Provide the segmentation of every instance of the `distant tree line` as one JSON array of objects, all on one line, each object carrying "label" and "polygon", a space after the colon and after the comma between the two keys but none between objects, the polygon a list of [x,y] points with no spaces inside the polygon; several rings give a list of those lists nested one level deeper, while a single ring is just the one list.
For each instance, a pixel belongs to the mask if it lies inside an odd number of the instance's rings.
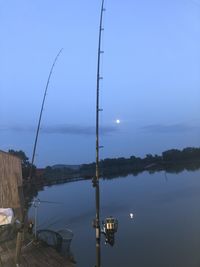
[{"label": "distant tree line", "polygon": [[[161,170],[165,170],[169,172],[179,172],[185,169],[190,170],[194,170],[200,168],[200,148],[188,147],[181,150],[175,149],[171,149],[163,152],[162,155],[156,155],[148,154],[143,158],[132,156],[128,158],[121,157],[117,158],[108,158],[104,159],[99,162],[100,172],[100,176],[106,178],[113,177],[121,175],[126,175],[131,173],[134,175],[146,170],[152,172]],[[95,168],[96,164],[94,162],[89,164],[82,164],[78,170],[73,170],[69,168],[60,168],[56,169],[49,166],[45,169],[44,175],[45,179],[50,180],[57,179],[69,179],[78,177],[82,177],[86,179],[92,178],[95,174]]]},{"label": "distant tree line", "polygon": [[[200,148],[188,147],[181,150],[176,149],[172,149],[164,151],[161,155],[157,155],[147,154],[144,158],[133,156],[131,156],[128,158],[121,157],[117,158],[107,158],[99,161],[100,172],[100,176],[104,178],[110,178],[120,176],[125,176],[129,174],[137,175],[139,173],[146,170],[146,171],[153,172],[162,170],[166,170],[168,172],[179,172],[185,169],[190,170],[195,170],[200,168]],[[48,166],[42,170],[40,174],[34,165],[34,174],[31,183],[38,183],[46,185],[57,182],[63,182],[70,181],[78,179],[89,179],[95,176],[95,168],[96,164],[94,162],[89,164],[82,164],[79,168],[75,169],[68,167],[61,166],[56,168],[54,167]],[[19,157],[22,159],[22,168],[23,176],[24,180],[28,180],[31,163],[28,160],[28,158],[23,151],[19,151],[9,150],[9,154],[10,153]]]},{"label": "distant tree line", "polygon": [[[200,148],[188,147],[181,150],[175,149],[171,149],[163,152],[162,155],[156,155],[148,154],[143,158],[132,156],[128,158],[121,157],[119,158],[107,158],[100,161],[100,172],[102,177],[106,177],[124,174],[125,175],[130,173],[137,174],[142,171],[147,170],[152,172],[162,170],[170,171],[174,170],[176,172],[185,169],[191,170],[200,168]],[[84,176],[90,176],[94,175],[95,171],[95,162],[90,164],[83,164],[80,169],[80,174]]]},{"label": "distant tree line", "polygon": [[[107,158],[100,161],[100,176],[104,179],[111,179],[124,176],[131,174],[135,176],[144,171],[151,173],[163,170],[169,173],[178,173],[184,170],[196,170],[200,168],[200,148],[188,147],[181,150],[175,149],[171,149],[163,152],[161,156],[157,155],[148,154],[143,158],[132,156],[128,158],[121,157],[117,158]],[[90,179],[94,177],[96,163],[84,164],[80,165],[80,168],[74,169],[66,167],[54,167],[48,166],[41,171],[43,172],[37,172],[40,170],[33,166],[33,176],[30,182],[29,176],[31,164],[25,153],[21,150],[17,151],[11,149],[8,152],[13,155],[17,156],[21,159],[22,165],[22,172],[24,183],[24,189],[25,205],[28,207],[33,198],[38,195],[38,191],[42,191],[45,185],[49,186],[58,183],[62,183],[85,179]]]},{"label": "distant tree line", "polygon": [[70,179],[74,177],[75,179],[78,175],[79,177],[79,169],[75,170],[68,167],[60,167],[56,168],[49,166],[47,166],[44,171],[44,172],[41,176],[46,180],[54,180],[56,178],[61,180]]}]

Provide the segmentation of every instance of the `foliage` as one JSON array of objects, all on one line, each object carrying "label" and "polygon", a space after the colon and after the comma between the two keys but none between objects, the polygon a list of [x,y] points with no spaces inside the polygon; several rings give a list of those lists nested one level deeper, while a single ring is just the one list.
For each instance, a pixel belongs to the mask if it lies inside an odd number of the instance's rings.
[{"label": "foliage", "polygon": [[[107,158],[100,160],[99,164],[100,176],[106,178],[110,178],[118,176],[125,176],[129,174],[137,175],[139,173],[143,171],[148,171],[152,173],[156,171],[164,170],[168,172],[179,172],[185,169],[190,170],[195,170],[200,168],[200,148],[188,147],[181,150],[176,149],[172,149],[164,151],[161,155],[157,155],[147,154],[144,158],[138,157],[133,155],[128,158],[121,157],[117,158]],[[82,179],[86,179],[94,177],[95,173],[96,164],[94,161],[93,163],[80,165],[80,168],[75,169],[68,167],[64,165],[59,167],[55,167],[47,166],[43,171],[42,169],[42,174],[37,177],[36,178],[35,182],[43,184],[50,184],[55,182],[70,181],[82,178]],[[29,162],[28,158],[24,152],[20,150],[20,151],[9,150],[9,154],[10,153],[21,158],[22,164],[23,178],[26,179],[29,175],[31,163]],[[36,168],[34,165],[34,174]]]},{"label": "foliage", "polygon": [[[23,179],[28,179],[30,171],[31,165],[30,161],[29,163],[29,159],[26,155],[25,152],[21,150],[17,151],[11,149],[7,152],[9,153],[20,158],[21,159],[22,167],[22,173]],[[33,165],[33,176],[34,176],[36,168],[37,167]]]},{"label": "foliage", "polygon": [[[137,157],[133,155],[129,158],[122,158],[124,157],[116,158],[107,158],[100,161],[100,174],[105,177],[117,175],[124,175],[128,173],[135,174],[145,170],[151,171],[166,170],[172,170],[176,169],[175,172],[180,171],[186,168],[190,169],[194,169],[199,167],[200,157],[200,148],[187,147],[182,150],[174,149],[168,150],[163,152],[161,156],[157,155],[148,154],[143,158]],[[82,175],[89,175],[94,176],[95,170],[95,163],[85,164],[81,166],[80,173]]]}]

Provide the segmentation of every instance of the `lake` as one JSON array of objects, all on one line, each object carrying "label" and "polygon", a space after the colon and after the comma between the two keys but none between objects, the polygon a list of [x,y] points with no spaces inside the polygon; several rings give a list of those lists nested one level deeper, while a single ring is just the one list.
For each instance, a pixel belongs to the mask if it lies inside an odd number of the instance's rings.
[{"label": "lake", "polygon": [[[118,231],[116,235],[114,248],[104,244],[104,236],[102,236],[102,267],[134,267],[191,267],[200,266],[200,171],[184,171],[178,174],[172,173],[165,173],[164,171],[151,174],[144,172],[136,176],[130,175],[126,177],[120,177],[109,180],[100,180],[101,204],[101,221],[111,215],[117,218],[119,223]],[[69,228],[73,231],[74,235],[71,245],[71,250],[77,262],[77,267],[95,267],[95,230],[92,226],[92,221],[95,217],[95,191],[92,186],[92,182],[87,180],[46,187],[38,195],[38,199],[46,201],[60,202],[56,204],[41,203],[38,210],[38,223],[40,228],[46,228],[59,229],[65,227]],[[28,213],[33,216],[33,207]],[[134,214],[133,219],[130,216],[130,212]]]}]

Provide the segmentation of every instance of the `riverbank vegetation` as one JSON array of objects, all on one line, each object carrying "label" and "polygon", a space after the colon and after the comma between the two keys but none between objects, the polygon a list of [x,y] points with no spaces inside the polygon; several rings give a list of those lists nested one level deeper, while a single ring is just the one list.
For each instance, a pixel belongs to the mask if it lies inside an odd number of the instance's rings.
[{"label": "riverbank vegetation", "polygon": [[[176,173],[180,172],[184,170],[195,170],[200,168],[200,148],[188,147],[181,150],[176,149],[172,149],[165,151],[160,155],[154,154],[156,155],[148,154],[143,158],[135,156],[131,156],[128,158],[121,157],[117,158],[107,158],[99,161],[100,167],[100,176],[103,178],[108,179],[119,176],[125,176],[129,174],[137,175],[141,172],[146,171],[152,172],[161,171],[172,172]],[[30,182],[28,176],[30,167],[30,163],[28,160],[28,158],[23,151],[19,151],[9,150],[9,153],[19,156],[22,160],[23,179],[25,184],[29,183],[33,184],[44,185],[49,185],[53,184],[79,180],[86,179],[91,179],[95,174],[95,163],[85,164],[79,165],[74,168],[69,165],[62,165],[48,166],[42,169],[37,169],[34,165],[34,176]]]},{"label": "riverbank vegetation", "polygon": [[[100,161],[100,177],[104,179],[113,179],[119,177],[126,176],[131,174],[135,176],[144,171],[148,171],[150,174],[158,171],[164,171],[167,173],[178,173],[186,170],[191,171],[200,169],[200,148],[188,147],[181,150],[176,149],[172,149],[165,151],[160,155],[147,154],[144,158],[133,156],[126,158],[121,157],[119,158],[107,158]],[[29,179],[29,173],[31,164],[28,158],[24,152],[20,150],[20,151],[9,150],[10,153],[21,158],[22,162],[22,169],[24,189],[24,194],[26,206],[29,206],[33,198],[36,197],[39,191],[43,190],[44,186],[50,186],[56,184],[76,181],[81,180],[92,179],[95,174],[95,163],[84,164],[74,167],[74,165],[62,165],[48,166],[42,169],[38,169],[35,165],[33,169],[34,170],[32,180]]]},{"label": "riverbank vegetation", "polygon": [[[128,158],[121,158],[123,157],[111,159],[108,158],[100,161],[101,176],[109,178],[110,176],[114,176],[132,174],[136,175],[141,172],[146,170],[147,171],[152,172],[164,170],[168,172],[180,172],[185,169],[190,170],[200,169],[200,148],[187,147],[182,150],[175,149],[171,149],[163,152],[162,155],[156,155],[148,154],[143,158],[132,156]],[[92,176],[92,172],[94,175],[95,164],[94,163],[90,164],[85,164],[80,167],[80,172],[83,176],[87,175]]]},{"label": "riverbank vegetation", "polygon": [[[100,176],[104,178],[111,178],[119,176],[125,176],[129,174],[136,175],[143,171],[147,171],[152,172],[164,170],[167,172],[173,172],[177,173],[183,171],[184,169],[191,170],[200,169],[200,148],[188,147],[181,150],[176,149],[172,149],[165,151],[160,155],[147,154],[144,158],[133,156],[126,158],[121,157],[117,158],[107,158],[100,161]],[[49,166],[45,168],[41,174],[40,178],[45,182],[50,183],[54,181],[59,182],[66,180],[72,181],[78,179],[91,179],[95,174],[95,163],[94,163],[80,165],[79,168],[74,169],[69,167],[69,165],[63,166],[57,168]]]}]

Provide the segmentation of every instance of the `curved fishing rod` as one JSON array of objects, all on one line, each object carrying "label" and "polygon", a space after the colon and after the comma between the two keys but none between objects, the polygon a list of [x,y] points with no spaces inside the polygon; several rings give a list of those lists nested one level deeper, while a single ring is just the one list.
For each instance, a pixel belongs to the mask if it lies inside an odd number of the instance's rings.
[{"label": "curved fishing rod", "polygon": [[[41,108],[39,118],[36,134],[33,151],[30,169],[29,176],[30,181],[32,178],[33,170],[33,166],[35,155],[37,143],[40,127],[42,115],[44,107],[44,105],[48,88],[51,76],[53,72],[54,67],[57,60],[63,49],[61,49],[56,56],[51,67],[48,77],[46,85],[44,94]],[[22,233],[24,232],[25,222],[26,212],[26,208],[24,205],[22,215],[22,220],[21,227],[18,232],[16,246],[16,254],[15,259],[17,264],[19,263],[20,253],[21,255],[22,241]]]},{"label": "curved fishing rod", "polygon": [[48,88],[52,73],[53,73],[53,70],[57,60],[61,53],[63,49],[62,47],[58,53],[55,58],[51,67],[48,77],[46,85],[44,94],[41,108],[39,118],[36,134],[35,139],[33,151],[32,157],[30,170],[29,175],[30,180],[31,180],[33,171],[33,167],[35,156],[36,149],[37,145],[38,138],[40,127],[44,105]]},{"label": "curved fishing rod", "polygon": [[99,82],[101,78],[100,76],[100,72],[101,54],[104,51],[101,51],[101,40],[103,28],[102,29],[103,13],[105,11],[104,6],[104,0],[102,0],[100,17],[99,30],[98,50],[97,65],[97,74],[96,95],[96,173],[95,177],[93,181],[93,184],[95,188],[96,208],[96,215],[95,219],[94,226],[96,229],[96,267],[100,267],[101,263],[101,254],[100,243],[101,237],[100,218],[100,199],[99,178],[99,113],[102,109],[99,109]]}]

